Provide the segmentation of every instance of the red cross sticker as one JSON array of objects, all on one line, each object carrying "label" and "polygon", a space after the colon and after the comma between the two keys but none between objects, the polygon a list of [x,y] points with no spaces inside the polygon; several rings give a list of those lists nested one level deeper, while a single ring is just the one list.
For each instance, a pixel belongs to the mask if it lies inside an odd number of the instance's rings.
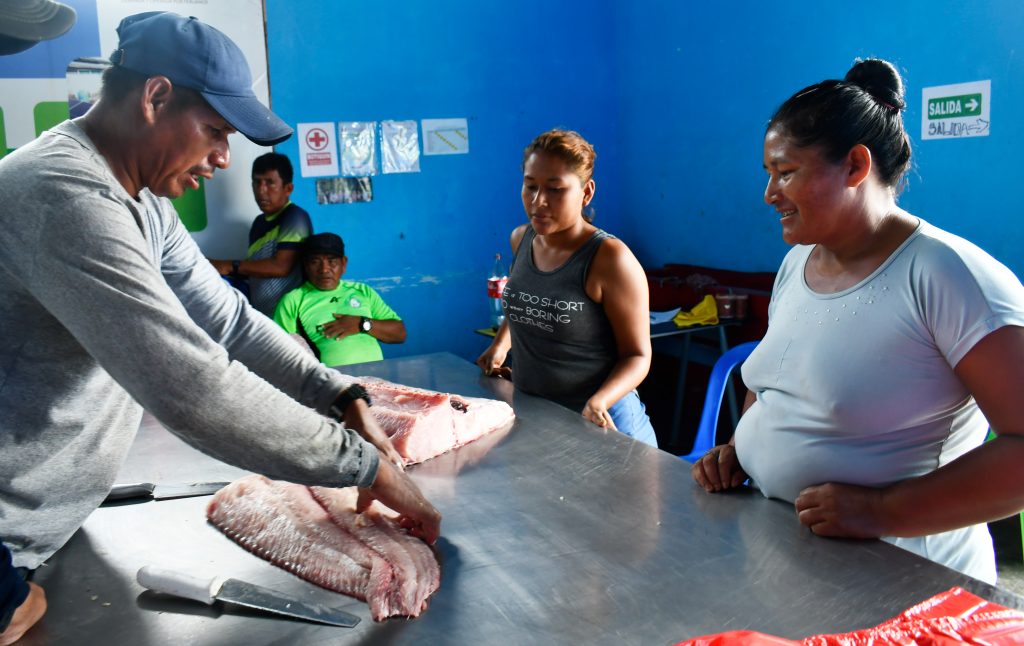
[{"label": "red cross sticker", "polygon": [[329,137],[325,131],[319,128],[313,128],[308,131],[306,135],[306,144],[313,150],[320,150],[324,149],[329,141]]}]

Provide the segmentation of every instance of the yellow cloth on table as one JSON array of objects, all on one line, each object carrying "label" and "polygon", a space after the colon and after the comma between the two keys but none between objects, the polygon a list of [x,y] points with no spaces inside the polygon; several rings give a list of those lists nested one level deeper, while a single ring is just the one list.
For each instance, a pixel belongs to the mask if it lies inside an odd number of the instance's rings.
[{"label": "yellow cloth on table", "polygon": [[711,295],[706,295],[701,302],[688,311],[680,311],[672,320],[679,327],[687,327],[695,325],[714,325],[719,323],[716,299]]}]

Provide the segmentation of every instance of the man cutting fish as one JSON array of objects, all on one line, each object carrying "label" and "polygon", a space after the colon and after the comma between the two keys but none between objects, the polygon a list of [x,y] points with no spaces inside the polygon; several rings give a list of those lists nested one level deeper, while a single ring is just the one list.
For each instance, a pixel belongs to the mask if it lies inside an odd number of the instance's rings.
[{"label": "man cutting fish", "polygon": [[127,17],[118,27],[119,45],[104,76],[101,101],[83,117],[62,123],[0,161],[0,199],[5,205],[0,244],[0,398],[0,536],[13,554],[15,567],[35,568],[61,547],[105,497],[132,442],[145,408],[184,441],[223,461],[274,478],[310,485],[355,486],[401,514],[413,533],[432,543],[439,536],[441,516],[395,463],[401,459],[369,412],[363,391],[298,348],[272,321],[254,310],[218,276],[180,222],[168,199],[179,196],[230,163],[228,136],[237,131],[260,146],[287,140],[293,130],[256,99],[247,63],[238,47],[220,32],[194,19],[158,11]]}]

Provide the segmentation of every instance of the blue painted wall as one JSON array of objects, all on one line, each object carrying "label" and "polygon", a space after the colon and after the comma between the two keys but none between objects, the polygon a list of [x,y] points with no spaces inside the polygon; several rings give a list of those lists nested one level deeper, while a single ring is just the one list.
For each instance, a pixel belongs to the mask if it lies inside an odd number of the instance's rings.
[{"label": "blue painted wall", "polygon": [[[274,111],[289,123],[466,117],[469,121],[470,155],[421,156],[421,173],[374,176],[374,200],[366,204],[316,205],[314,179],[296,179],[293,200],[309,211],[316,231],[334,231],[345,238],[349,260],[348,278],[370,282],[405,320],[410,334],[405,345],[384,347],[388,357],[446,350],[472,360],[486,347],[486,340],[472,331],[488,324],[486,281],[496,251],[509,258],[508,234],[525,218],[520,200],[522,150],[535,135],[558,124],[580,130],[599,150],[597,209],[600,223],[614,230],[619,226],[615,207],[620,201],[617,178],[616,79],[608,64],[612,25],[606,16],[579,10],[579,5],[528,0],[512,3],[457,1],[439,3],[314,0],[270,0],[266,1],[271,88]],[[298,148],[294,139],[276,148],[297,161]]]},{"label": "blue painted wall", "polygon": [[[971,239],[1023,276],[1024,264],[1017,251],[1024,239],[1017,194],[1018,152],[1024,149],[1024,61],[1016,52],[1024,32],[1024,3],[1014,0],[960,2],[864,0],[855,7],[837,2],[766,3],[759,0],[701,3],[672,0],[619,0],[610,3],[474,0],[414,1],[266,0],[273,108],[289,122],[468,117],[470,155],[422,157],[420,174],[375,176],[372,204],[316,206],[313,180],[298,179],[294,198],[312,213],[315,228],[343,234],[349,246],[349,277],[373,283],[409,324],[409,342],[384,349],[388,357],[447,349],[472,360],[486,344],[470,330],[487,322],[484,280],[495,251],[508,252],[507,235],[524,218],[519,200],[521,150],[536,133],[558,124],[578,129],[597,146],[598,223],[623,238],[647,268],[678,261],[741,270],[774,271],[786,251],[773,210],[763,204],[762,138],[765,124],[776,106],[796,90],[823,79],[841,77],[856,57],[879,56],[896,62],[908,86],[906,120],[915,146],[913,170],[900,204],[937,225]],[[921,88],[986,79],[992,79],[992,135],[954,141],[920,141]],[[294,157],[298,146],[291,140],[278,149]]]},{"label": "blue painted wall", "polygon": [[[620,45],[613,60],[619,82],[623,151],[621,182],[634,188],[629,201],[632,248],[646,267],[681,262],[745,270],[775,270],[785,252],[774,211],[763,203],[762,143],[764,128],[774,109],[795,91],[826,78],[841,78],[857,57],[883,57],[897,64],[907,83],[906,121],[914,147],[914,166],[899,203],[909,211],[976,243],[1023,276],[1024,221],[1018,196],[1020,155],[1024,147],[1024,60],[1018,52],[1024,30],[1024,3],[1014,0],[959,2],[865,0],[854,5],[836,2],[768,3],[752,0],[713,3],[643,0],[617,10],[615,35]],[[921,88],[987,79],[992,81],[991,136],[950,141],[920,141]]]}]

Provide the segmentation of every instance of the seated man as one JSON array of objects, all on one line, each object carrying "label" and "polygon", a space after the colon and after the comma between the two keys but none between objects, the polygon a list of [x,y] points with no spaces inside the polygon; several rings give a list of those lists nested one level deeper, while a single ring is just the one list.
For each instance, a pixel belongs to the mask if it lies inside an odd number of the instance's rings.
[{"label": "seated man", "polygon": [[313,232],[309,214],[289,200],[293,189],[293,168],[288,156],[272,152],[263,155],[254,160],[252,168],[252,187],[254,197],[262,213],[254,219],[249,235],[249,245],[246,260],[210,260],[221,275],[248,280],[250,303],[267,317],[272,316],[277,303],[282,295],[302,284],[302,273],[299,267],[298,257],[301,244]]},{"label": "seated man", "polygon": [[301,335],[310,345],[322,363],[333,366],[381,360],[383,356],[379,343],[403,343],[406,338],[406,329],[403,322],[372,288],[365,284],[341,280],[347,266],[343,239],[332,233],[322,233],[307,238],[302,254],[302,264],[306,282],[282,297],[274,313],[274,320],[289,333]]}]

